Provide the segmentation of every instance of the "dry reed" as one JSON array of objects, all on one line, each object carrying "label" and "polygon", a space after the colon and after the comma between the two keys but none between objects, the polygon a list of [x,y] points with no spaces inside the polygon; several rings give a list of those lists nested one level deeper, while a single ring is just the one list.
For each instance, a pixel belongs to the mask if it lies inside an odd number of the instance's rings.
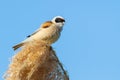
[{"label": "dry reed", "polygon": [[7,71],[5,75],[5,80],[69,80],[69,78],[65,70],[64,70],[62,65],[58,59],[56,55],[54,49],[53,51],[52,47],[47,45],[43,42],[33,42],[26,44],[17,54],[13,56],[11,64],[9,65],[9,69]]}]

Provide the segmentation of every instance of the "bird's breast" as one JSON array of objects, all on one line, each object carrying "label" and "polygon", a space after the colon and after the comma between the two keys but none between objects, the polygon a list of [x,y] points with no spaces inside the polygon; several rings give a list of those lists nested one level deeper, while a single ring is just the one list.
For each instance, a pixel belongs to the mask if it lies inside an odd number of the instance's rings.
[{"label": "bird's breast", "polygon": [[49,32],[45,34],[49,34],[47,35],[45,36],[47,37],[43,36],[45,37],[41,39],[45,41],[49,44],[51,44],[55,42],[59,39],[60,35],[60,32],[58,31],[52,31],[49,33]]}]

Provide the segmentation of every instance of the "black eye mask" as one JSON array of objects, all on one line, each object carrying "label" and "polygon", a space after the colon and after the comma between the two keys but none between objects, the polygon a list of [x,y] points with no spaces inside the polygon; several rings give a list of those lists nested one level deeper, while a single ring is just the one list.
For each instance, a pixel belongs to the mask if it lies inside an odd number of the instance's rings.
[{"label": "black eye mask", "polygon": [[61,22],[65,22],[65,20],[61,18],[56,18],[55,21],[57,23]]}]

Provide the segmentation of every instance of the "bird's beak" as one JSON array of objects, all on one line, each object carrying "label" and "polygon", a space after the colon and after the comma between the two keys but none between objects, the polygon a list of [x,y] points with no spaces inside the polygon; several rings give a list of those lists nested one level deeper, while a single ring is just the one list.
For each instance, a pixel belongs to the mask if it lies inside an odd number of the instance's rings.
[{"label": "bird's beak", "polygon": [[64,23],[66,22],[64,21],[66,20],[62,19]]}]

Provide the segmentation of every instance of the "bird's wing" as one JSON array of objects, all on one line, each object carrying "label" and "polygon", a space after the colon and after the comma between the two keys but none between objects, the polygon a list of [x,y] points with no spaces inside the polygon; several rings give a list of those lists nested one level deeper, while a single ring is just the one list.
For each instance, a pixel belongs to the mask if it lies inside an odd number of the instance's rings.
[{"label": "bird's wing", "polygon": [[32,36],[41,30],[39,29],[37,30],[33,33],[32,34],[27,36],[27,38],[31,37]]},{"label": "bird's wing", "polygon": [[42,27],[38,29],[39,30],[37,30],[32,34],[27,36],[28,38],[32,36],[41,30],[41,28],[43,29],[46,28],[50,27],[52,23],[52,21],[48,21],[44,23],[40,26]]}]

